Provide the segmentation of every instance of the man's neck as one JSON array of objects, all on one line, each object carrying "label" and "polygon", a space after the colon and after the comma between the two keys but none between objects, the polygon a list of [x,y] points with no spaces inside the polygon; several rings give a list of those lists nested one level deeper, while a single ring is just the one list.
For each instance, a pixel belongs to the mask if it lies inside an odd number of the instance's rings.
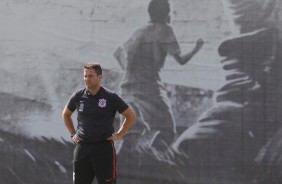
[{"label": "man's neck", "polygon": [[100,89],[102,87],[100,86],[96,87],[98,88],[92,89],[87,88],[87,89],[91,94],[92,95],[96,95]]}]

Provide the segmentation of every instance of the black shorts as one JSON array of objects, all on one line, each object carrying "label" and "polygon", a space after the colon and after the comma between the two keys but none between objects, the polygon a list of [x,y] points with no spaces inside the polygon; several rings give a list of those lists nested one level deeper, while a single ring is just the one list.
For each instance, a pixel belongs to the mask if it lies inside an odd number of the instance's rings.
[{"label": "black shorts", "polygon": [[116,154],[113,141],[103,140],[103,141],[91,143],[85,143],[81,142],[77,144],[74,151],[73,170],[73,184],[91,184],[96,176],[98,184],[116,184]]}]

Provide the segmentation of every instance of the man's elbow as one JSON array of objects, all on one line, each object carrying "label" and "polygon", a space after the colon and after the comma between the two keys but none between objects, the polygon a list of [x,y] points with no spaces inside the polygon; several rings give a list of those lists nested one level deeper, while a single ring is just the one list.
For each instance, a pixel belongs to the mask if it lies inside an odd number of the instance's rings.
[{"label": "man's elbow", "polygon": [[63,120],[66,119],[66,115],[63,111],[61,115],[61,116]]},{"label": "man's elbow", "polygon": [[66,111],[65,108],[61,114],[61,116],[64,120],[65,119],[67,115],[66,116]]},{"label": "man's elbow", "polygon": [[61,115],[63,119],[65,119],[70,118],[72,113],[71,114],[71,110],[70,112],[67,108],[65,108],[62,113]]},{"label": "man's elbow", "polygon": [[132,108],[130,107],[126,110],[127,112],[125,114],[125,118],[130,122],[133,124],[134,122],[135,124],[136,118],[136,114]]},{"label": "man's elbow", "polygon": [[133,110],[132,113],[133,111],[132,116],[132,124],[136,122],[136,114]]}]

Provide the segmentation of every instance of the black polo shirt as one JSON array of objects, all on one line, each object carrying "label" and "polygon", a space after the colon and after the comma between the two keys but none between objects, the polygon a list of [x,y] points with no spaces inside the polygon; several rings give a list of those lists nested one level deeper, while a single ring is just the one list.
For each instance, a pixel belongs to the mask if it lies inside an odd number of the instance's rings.
[{"label": "black polo shirt", "polygon": [[117,111],[121,113],[129,107],[117,94],[103,87],[101,87],[97,94],[91,95],[85,88],[78,90],[74,93],[72,95],[69,100],[67,104],[68,109],[73,112],[77,109],[77,128],[76,133],[86,142],[94,142],[98,141],[103,140],[112,135],[114,132],[113,122]]}]

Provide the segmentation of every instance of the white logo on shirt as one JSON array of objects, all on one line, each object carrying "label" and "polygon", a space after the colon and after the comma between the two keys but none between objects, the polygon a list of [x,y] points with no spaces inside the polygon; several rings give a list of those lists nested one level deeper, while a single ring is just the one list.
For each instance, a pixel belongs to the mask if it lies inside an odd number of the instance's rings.
[{"label": "white logo on shirt", "polygon": [[103,108],[107,106],[106,105],[107,100],[105,99],[99,99],[99,104],[98,102],[99,107]]},{"label": "white logo on shirt", "polygon": [[79,112],[83,112],[84,106],[83,101],[80,101],[79,109],[78,110]]}]

